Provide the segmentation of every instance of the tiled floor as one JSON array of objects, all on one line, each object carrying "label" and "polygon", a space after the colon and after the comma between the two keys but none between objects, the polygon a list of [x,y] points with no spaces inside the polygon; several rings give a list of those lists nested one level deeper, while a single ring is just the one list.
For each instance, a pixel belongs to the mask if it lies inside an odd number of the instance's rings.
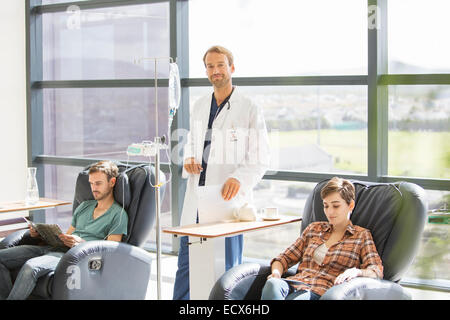
[{"label": "tiled floor", "polygon": [[[161,260],[162,279],[161,290],[161,295],[163,300],[171,300],[173,293],[173,286],[175,278],[175,274],[177,269],[177,256],[167,255],[162,255]],[[450,300],[450,293],[426,290],[407,288],[407,289],[411,294],[414,300]],[[156,281],[157,277],[156,254],[152,253],[154,257],[151,268],[152,272],[148,290],[147,299],[152,300],[157,299],[157,286]]]}]

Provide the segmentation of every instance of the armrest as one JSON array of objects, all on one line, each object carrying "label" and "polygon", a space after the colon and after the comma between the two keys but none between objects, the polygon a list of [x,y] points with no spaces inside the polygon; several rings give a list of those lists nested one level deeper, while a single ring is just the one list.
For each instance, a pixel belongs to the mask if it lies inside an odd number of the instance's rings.
[{"label": "armrest", "polygon": [[264,266],[254,263],[244,263],[230,269],[221,276],[214,285],[209,297],[210,300],[259,300],[261,297],[261,292],[268,275],[271,273],[270,266]]},{"label": "armrest", "polygon": [[[268,265],[263,265],[255,263],[245,263],[234,267],[227,271],[218,279],[210,293],[209,300],[260,300],[262,291],[268,277],[271,273],[271,267]],[[284,273],[282,277],[288,277],[296,274],[296,266],[293,266]]]},{"label": "armrest", "polygon": [[22,229],[24,230],[19,230],[10,234],[6,237],[0,242],[0,249],[2,249],[24,244],[36,244],[42,240],[37,240],[31,237],[28,229]]},{"label": "armrest", "polygon": [[70,249],[61,259],[55,271],[52,287],[52,299],[106,299],[110,300],[121,299],[145,299],[150,278],[152,256],[143,249],[124,243],[109,241],[88,241]]},{"label": "armrest", "polygon": [[372,278],[359,277],[338,285],[334,286],[327,290],[320,300],[411,300],[410,294],[405,291],[403,287],[396,283],[391,281],[374,279]]}]

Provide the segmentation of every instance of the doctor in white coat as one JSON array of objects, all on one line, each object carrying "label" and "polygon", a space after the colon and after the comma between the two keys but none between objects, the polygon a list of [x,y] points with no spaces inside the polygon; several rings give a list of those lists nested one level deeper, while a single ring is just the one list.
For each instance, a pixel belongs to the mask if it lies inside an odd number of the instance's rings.
[{"label": "doctor in white coat", "polygon": [[[202,222],[202,218],[198,214],[198,194],[199,186],[222,186],[221,193],[223,199],[228,202],[236,197],[242,203],[252,203],[252,190],[262,178],[269,165],[270,159],[270,151],[267,131],[261,108],[257,107],[251,100],[240,93],[238,88],[232,85],[232,74],[235,70],[232,53],[225,48],[218,46],[213,46],[206,52],[203,59],[206,69],[206,73],[214,89],[214,93],[201,98],[196,102],[191,110],[190,119],[190,130],[184,152],[183,178],[188,178],[181,220],[181,225],[187,225]],[[175,281],[173,300],[189,300],[189,252],[187,242],[187,237],[181,237],[178,261],[178,268]],[[226,270],[242,262],[243,235],[226,238]],[[215,217],[208,217],[209,222]]]}]

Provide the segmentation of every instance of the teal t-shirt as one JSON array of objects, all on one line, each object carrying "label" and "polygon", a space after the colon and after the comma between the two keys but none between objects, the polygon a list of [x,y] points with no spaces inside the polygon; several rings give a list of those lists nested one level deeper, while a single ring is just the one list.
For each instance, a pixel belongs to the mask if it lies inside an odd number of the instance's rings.
[{"label": "teal t-shirt", "polygon": [[97,205],[97,200],[89,200],[81,203],[74,212],[71,225],[75,228],[73,235],[76,235],[87,241],[98,240],[105,240],[109,235],[116,234],[121,234],[126,235],[127,231],[128,217],[126,211],[116,202],[103,214],[94,220],[93,215],[94,210]]}]

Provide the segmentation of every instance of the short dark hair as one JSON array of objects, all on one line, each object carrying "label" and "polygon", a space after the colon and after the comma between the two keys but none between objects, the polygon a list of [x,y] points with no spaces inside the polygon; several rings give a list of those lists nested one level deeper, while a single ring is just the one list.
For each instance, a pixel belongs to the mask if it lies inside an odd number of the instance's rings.
[{"label": "short dark hair", "polygon": [[217,45],[210,47],[206,52],[203,57],[203,61],[206,67],[206,57],[208,53],[212,53],[212,52],[216,53],[223,54],[227,57],[229,65],[229,66],[233,65],[234,61],[234,59],[233,55],[230,50],[218,45]]},{"label": "short dark hair", "polygon": [[119,170],[117,166],[114,162],[107,160],[103,160],[105,161],[100,161],[92,165],[89,169],[89,174],[97,172],[101,172],[106,174],[108,181],[110,181],[112,177],[117,177],[119,172]]},{"label": "short dark hair", "polygon": [[355,200],[355,188],[353,184],[348,180],[337,177],[333,177],[333,178],[329,180],[327,184],[323,187],[321,191],[321,195],[322,199],[326,198],[329,195],[336,192],[339,193],[342,198],[348,204]]}]

